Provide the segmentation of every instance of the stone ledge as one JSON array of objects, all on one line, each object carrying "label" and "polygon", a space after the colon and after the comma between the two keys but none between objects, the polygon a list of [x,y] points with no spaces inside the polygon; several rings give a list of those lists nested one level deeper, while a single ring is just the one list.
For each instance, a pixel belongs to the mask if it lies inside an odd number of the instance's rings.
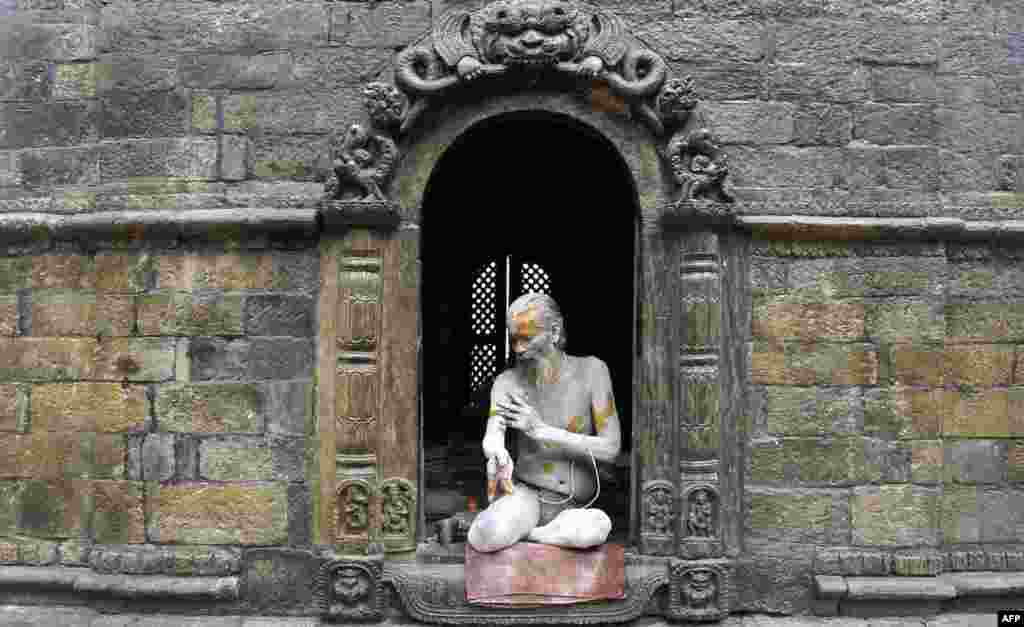
[{"label": "stone ledge", "polygon": [[239,582],[237,577],[179,577],[144,575],[119,576],[98,574],[81,568],[47,567],[11,567],[0,567],[0,588],[62,589],[82,594],[128,599],[163,599],[219,601],[236,601],[239,597]]},{"label": "stone ledge", "polygon": [[959,573],[948,573],[934,577],[848,577],[824,575],[815,576],[815,591],[818,598],[834,600],[869,601],[945,601],[957,598],[985,596],[998,596],[1024,594],[1024,572],[963,572]]},{"label": "stone ledge", "polygon": [[1024,221],[1011,220],[1003,221],[969,221],[957,218],[861,218],[815,217],[796,215],[741,215],[735,220],[739,226],[751,231],[755,236],[770,239],[823,240],[986,240],[998,242],[1024,242]]},{"label": "stone ledge", "polygon": [[244,209],[209,209],[182,211],[156,210],[152,211],[103,212],[69,215],[61,215],[38,213],[20,213],[0,214],[0,246],[10,248],[34,248],[47,245],[54,240],[113,240],[121,247],[137,246],[149,241],[163,241],[183,239],[221,241],[244,245],[270,235],[314,236],[317,231],[317,211],[313,209],[291,209],[248,208]]}]

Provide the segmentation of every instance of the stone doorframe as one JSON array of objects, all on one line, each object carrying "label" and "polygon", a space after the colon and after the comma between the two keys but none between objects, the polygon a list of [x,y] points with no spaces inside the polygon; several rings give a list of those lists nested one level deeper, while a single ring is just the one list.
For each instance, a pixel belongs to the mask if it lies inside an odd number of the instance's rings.
[{"label": "stone doorframe", "polygon": [[[334,556],[325,572],[343,572],[342,563],[384,565],[361,570],[390,582],[413,618],[434,622],[615,622],[638,617],[661,585],[671,585],[667,613],[674,618],[715,619],[726,615],[733,602],[732,567],[741,547],[741,463],[738,433],[746,368],[744,267],[743,238],[733,233],[731,199],[724,187],[726,160],[701,122],[691,80],[668,79],[662,59],[627,36],[616,18],[601,9],[557,0],[542,0],[587,15],[590,38],[576,57],[544,68],[505,73],[484,51],[478,60],[487,71],[471,85],[462,85],[449,49],[460,26],[487,19],[493,7],[537,6],[537,0],[500,0],[475,12],[442,16],[429,41],[409,47],[396,61],[395,84],[371,83],[364,90],[370,124],[353,124],[340,135],[331,154],[337,177],[329,181],[321,207],[322,237],[318,385],[319,438],[314,538]],[[464,595],[443,593],[434,602],[422,595],[434,585],[416,583],[415,565],[405,560],[421,537],[422,470],[418,396],[420,380],[420,223],[426,185],[445,151],[477,122],[522,111],[568,116],[599,134],[619,155],[635,191],[636,206],[622,208],[640,219],[639,332],[633,391],[631,538],[640,553],[629,557],[631,599],[622,604],[564,615],[552,611],[504,616],[464,607]],[[366,619],[367,606],[331,602],[330,574],[323,581],[325,614]],[[606,65],[596,78],[581,79],[576,71],[586,54],[600,55]],[[475,51],[468,29],[459,55]]]}]

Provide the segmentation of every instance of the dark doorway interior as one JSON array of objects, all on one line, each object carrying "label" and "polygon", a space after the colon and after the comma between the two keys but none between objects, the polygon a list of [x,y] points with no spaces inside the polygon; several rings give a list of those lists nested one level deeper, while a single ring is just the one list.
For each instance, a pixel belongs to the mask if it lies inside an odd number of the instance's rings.
[{"label": "dark doorway interior", "polygon": [[636,199],[628,171],[611,145],[592,130],[564,116],[538,113],[506,115],[481,123],[459,138],[443,157],[428,185],[423,212],[423,427],[426,485],[425,512],[428,523],[465,507],[467,497],[475,496],[481,508],[486,506],[484,461],[480,447],[493,377],[508,366],[504,315],[508,302],[526,291],[547,291],[559,304],[566,318],[569,354],[598,356],[609,365],[623,428],[623,455],[614,467],[602,468],[602,496],[597,505],[613,516],[615,538],[620,541],[628,534],[629,472],[628,466],[632,413]]}]

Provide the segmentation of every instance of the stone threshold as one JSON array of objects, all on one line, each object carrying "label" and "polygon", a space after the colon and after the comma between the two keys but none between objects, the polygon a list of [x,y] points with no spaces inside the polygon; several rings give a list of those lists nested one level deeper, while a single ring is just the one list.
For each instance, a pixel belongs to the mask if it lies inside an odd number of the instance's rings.
[{"label": "stone threshold", "polygon": [[818,575],[814,577],[815,592],[818,599],[817,610],[819,615],[834,615],[838,613],[838,604],[905,602],[927,605],[977,598],[1010,597],[1024,594],[1024,571],[1006,572],[963,572],[945,573],[931,577],[871,576],[850,576]]},{"label": "stone threshold", "polygon": [[146,575],[112,575],[98,574],[87,568],[56,567],[6,566],[0,568],[0,590],[18,589],[45,590],[71,592],[77,595],[106,597],[124,599],[215,601],[237,601],[239,597],[239,577],[213,577]]}]

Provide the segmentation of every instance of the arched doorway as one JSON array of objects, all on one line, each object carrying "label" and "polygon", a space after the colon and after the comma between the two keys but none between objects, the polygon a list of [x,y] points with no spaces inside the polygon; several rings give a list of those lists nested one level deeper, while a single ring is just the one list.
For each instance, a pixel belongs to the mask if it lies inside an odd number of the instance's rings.
[{"label": "arched doorway", "polygon": [[629,171],[612,145],[594,130],[564,115],[542,112],[521,112],[496,116],[474,125],[450,146],[432,173],[424,196],[422,228],[423,413],[425,516],[428,523],[463,507],[469,495],[485,506],[485,476],[480,442],[484,430],[490,381],[508,365],[503,314],[509,302],[527,291],[546,291],[557,300],[566,318],[569,354],[598,356],[610,365],[623,430],[623,453],[615,467],[602,468],[603,496],[596,505],[612,514],[616,538],[624,542],[629,532],[630,456],[636,309],[635,303],[637,200]]}]

